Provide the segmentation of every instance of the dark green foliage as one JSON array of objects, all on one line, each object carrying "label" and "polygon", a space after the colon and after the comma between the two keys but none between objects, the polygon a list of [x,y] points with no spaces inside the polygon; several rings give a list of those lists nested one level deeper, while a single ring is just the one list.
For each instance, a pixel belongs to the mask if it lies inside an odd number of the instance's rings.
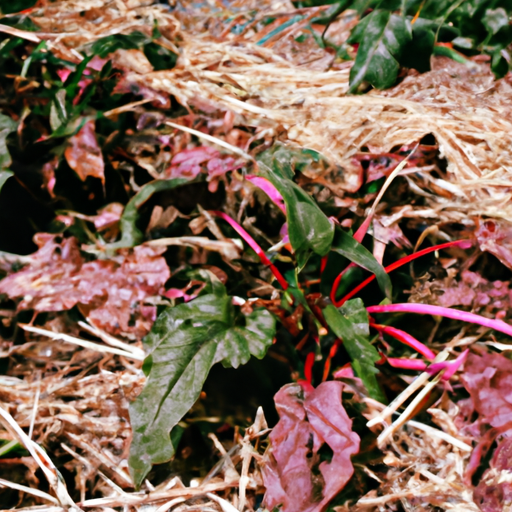
[{"label": "dark green foliage", "polygon": [[345,348],[349,355],[352,361],[352,366],[357,376],[361,378],[371,396],[377,400],[385,403],[385,398],[376,378],[378,371],[375,367],[375,362],[379,360],[380,356],[376,349],[370,343],[368,339],[369,333],[368,315],[361,299],[356,299],[349,301],[338,310],[332,305],[328,305],[324,310],[324,316],[327,323],[337,337],[341,339]]},{"label": "dark green foliage", "polygon": [[143,367],[148,379],[143,391],[129,409],[134,434],[130,457],[130,464],[136,484],[140,485],[153,464],[165,462],[173,456],[175,449],[169,433],[190,409],[198,398],[211,367],[220,361],[224,366],[236,368],[246,363],[252,355],[260,359],[264,356],[275,334],[275,320],[267,310],[257,310],[246,316],[237,314],[230,297],[221,283],[213,279],[210,293],[199,297],[191,302],[167,309],[159,316],[145,342],[147,357]]}]

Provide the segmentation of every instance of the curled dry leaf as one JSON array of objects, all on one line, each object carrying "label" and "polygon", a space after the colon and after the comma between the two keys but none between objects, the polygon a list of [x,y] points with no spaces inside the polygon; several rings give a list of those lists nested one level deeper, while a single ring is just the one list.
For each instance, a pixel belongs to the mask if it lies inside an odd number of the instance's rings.
[{"label": "curled dry leaf", "polygon": [[78,175],[83,182],[89,176],[95,177],[105,181],[104,170],[104,162],[101,150],[96,139],[94,121],[87,121],[76,135],[72,136],[69,140],[69,144],[64,153],[64,155],[69,165]]},{"label": "curled dry leaf", "polygon": [[7,277],[0,282],[0,293],[5,293],[11,298],[22,298],[17,309],[22,310],[32,309],[37,312],[69,310],[76,305],[96,325],[113,334],[134,335],[139,338],[148,332],[157,316],[155,306],[143,306],[143,302],[147,297],[157,294],[170,275],[165,259],[159,255],[166,249],[143,246],[136,247],[133,251],[125,250],[115,258],[85,262],[80,252],[75,238],[60,240],[57,236],[46,234],[39,234],[34,238],[40,249],[31,256],[31,262],[20,271]]},{"label": "curled dry leaf", "polygon": [[[266,491],[264,502],[269,509],[282,505],[282,512],[321,512],[327,504],[345,485],[354,473],[350,457],[359,451],[359,437],[352,429],[352,423],[341,402],[342,383],[334,381],[321,383],[315,390],[309,386],[305,388],[295,383],[284,386],[275,396],[275,403],[281,419],[270,434],[271,446],[265,457],[263,475]],[[321,460],[319,451],[324,443],[328,445],[333,452],[332,461]]]}]

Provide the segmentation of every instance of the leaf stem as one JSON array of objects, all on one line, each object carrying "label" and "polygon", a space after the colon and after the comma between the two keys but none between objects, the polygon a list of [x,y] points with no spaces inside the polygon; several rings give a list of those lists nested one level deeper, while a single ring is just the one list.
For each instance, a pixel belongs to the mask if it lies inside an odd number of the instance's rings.
[{"label": "leaf stem", "polygon": [[284,290],[288,289],[288,283],[279,271],[268,258],[261,247],[259,245],[244,228],[228,215],[220,211],[210,211],[210,214],[221,218],[230,224],[231,226],[244,240],[256,253],[262,262],[269,267],[273,274]]},{"label": "leaf stem", "polygon": [[[472,242],[469,240],[462,239],[433,246],[404,257],[384,268],[384,270],[388,273],[414,260],[427,254],[454,246],[458,246],[464,249],[470,248]],[[333,285],[333,289],[331,293],[331,300],[336,307],[342,306],[346,301],[350,299],[375,279],[375,275],[370,276],[338,301],[333,300],[335,296],[338,286],[345,269],[336,279]]]},{"label": "leaf stem", "polygon": [[435,315],[476,324],[493,329],[506,334],[512,337],[512,326],[500,320],[487,318],[477,314],[445,307],[433,305],[412,303],[400,303],[396,304],[391,304],[371,306],[366,308],[369,314],[382,313],[388,313],[399,312]]}]

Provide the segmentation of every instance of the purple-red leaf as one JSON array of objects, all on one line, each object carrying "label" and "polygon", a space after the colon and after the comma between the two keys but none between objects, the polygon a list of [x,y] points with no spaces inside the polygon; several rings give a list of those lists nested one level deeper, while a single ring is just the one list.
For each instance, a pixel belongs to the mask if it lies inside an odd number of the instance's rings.
[{"label": "purple-red leaf", "polygon": [[142,304],[146,299],[159,293],[171,274],[164,258],[160,256],[165,248],[158,249],[145,246],[139,246],[132,250],[125,250],[112,259],[105,259],[85,262],[80,252],[75,237],[61,240],[57,236],[41,233],[34,238],[40,249],[30,257],[31,262],[20,271],[10,275],[0,281],[0,293],[5,293],[11,298],[22,298],[18,305],[19,310],[31,309],[37,312],[61,311],[70,309],[76,305],[94,324],[112,334],[126,334],[142,337],[149,331],[156,317],[156,307]]},{"label": "purple-red leaf", "polygon": [[[321,512],[332,498],[346,485],[354,472],[350,457],[358,452],[360,439],[356,433],[352,431],[352,423],[341,403],[341,394],[343,386],[342,382],[330,381],[321,384],[315,389],[308,385],[302,386],[295,383],[284,386],[275,396],[275,403],[281,419],[270,434],[271,446],[265,457],[263,476],[266,491],[264,502],[269,510],[282,504],[281,512]],[[330,447],[333,453],[332,461],[322,460],[318,452],[324,443]]]}]

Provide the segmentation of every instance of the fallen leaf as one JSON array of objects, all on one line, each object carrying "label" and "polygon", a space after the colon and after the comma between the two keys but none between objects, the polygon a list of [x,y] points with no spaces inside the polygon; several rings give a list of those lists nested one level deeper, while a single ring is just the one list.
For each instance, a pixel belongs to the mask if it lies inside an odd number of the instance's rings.
[{"label": "fallen leaf", "polygon": [[[285,385],[275,396],[276,407],[280,416],[280,420],[270,435],[271,447],[264,458],[263,477],[266,490],[264,502],[269,510],[282,504],[281,512],[321,512],[327,504],[345,485],[354,473],[350,457],[359,451],[359,436],[351,429],[352,423],[341,402],[342,383],[334,381],[321,383],[315,390],[309,386],[304,388],[297,383]],[[332,461],[322,460],[319,451],[323,444],[327,444],[333,452]]]},{"label": "fallen leaf", "polygon": [[149,331],[156,317],[156,307],[143,305],[145,298],[158,294],[171,274],[164,259],[159,255],[166,249],[140,246],[132,250],[123,250],[116,258],[85,262],[80,252],[76,238],[59,239],[60,237],[48,234],[39,234],[34,238],[39,250],[31,256],[30,263],[21,270],[4,278],[0,283],[0,293],[5,293],[11,298],[22,298],[18,305],[18,310],[33,310],[37,312],[69,310],[76,305],[97,326],[111,333],[142,337]]},{"label": "fallen leaf", "polygon": [[87,121],[76,135],[69,138],[69,144],[64,153],[69,166],[76,172],[83,182],[89,176],[99,178],[104,183],[105,179],[104,172],[104,162],[101,150],[96,139],[94,121]]}]

